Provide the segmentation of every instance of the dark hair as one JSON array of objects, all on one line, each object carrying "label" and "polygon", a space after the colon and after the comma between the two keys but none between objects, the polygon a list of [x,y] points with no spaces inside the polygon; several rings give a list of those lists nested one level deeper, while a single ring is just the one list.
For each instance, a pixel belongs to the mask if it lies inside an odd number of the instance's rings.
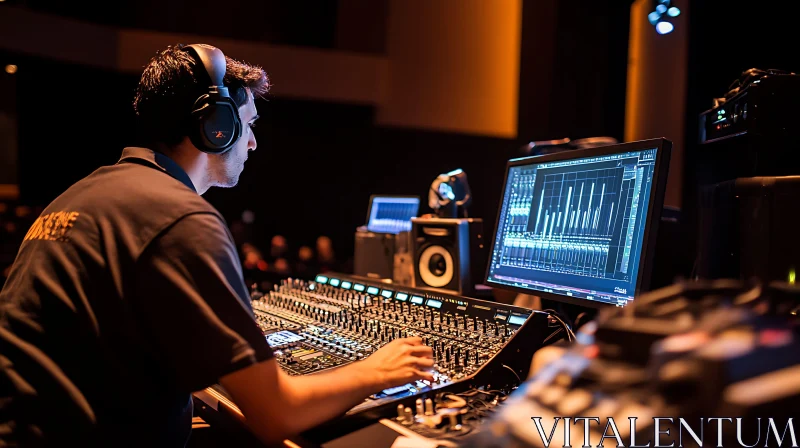
[{"label": "dark hair", "polygon": [[[189,53],[183,50],[184,45],[178,44],[166,48],[151,59],[144,70],[137,88],[133,104],[137,117],[137,127],[143,144],[163,144],[169,147],[176,145],[187,135],[191,108],[198,97],[206,91],[211,82],[209,77],[200,63]],[[238,61],[226,56],[226,73],[223,81],[238,108],[247,102],[246,89],[250,89],[254,97],[264,96],[271,85],[263,68]]]}]

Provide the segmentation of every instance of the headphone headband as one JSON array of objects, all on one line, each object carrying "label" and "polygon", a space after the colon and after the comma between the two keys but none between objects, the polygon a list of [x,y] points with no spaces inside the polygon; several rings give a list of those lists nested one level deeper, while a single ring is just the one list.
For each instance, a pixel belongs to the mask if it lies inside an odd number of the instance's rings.
[{"label": "headphone headband", "polygon": [[188,50],[191,50],[203,65],[212,83],[212,86],[219,87],[224,87],[223,79],[226,72],[226,59],[222,51],[215,47],[205,44],[193,44],[183,47]]}]

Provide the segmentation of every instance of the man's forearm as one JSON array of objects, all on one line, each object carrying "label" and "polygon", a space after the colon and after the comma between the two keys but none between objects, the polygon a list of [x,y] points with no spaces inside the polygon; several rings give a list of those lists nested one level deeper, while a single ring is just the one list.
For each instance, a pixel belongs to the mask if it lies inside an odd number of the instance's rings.
[{"label": "man's forearm", "polygon": [[419,379],[433,380],[432,374],[424,371],[433,366],[432,349],[423,345],[421,338],[404,338],[394,340],[374,353],[368,358],[331,371],[291,378],[280,369],[274,358],[231,373],[221,378],[221,383],[229,392],[244,414],[247,424],[256,435],[266,442],[278,442],[289,435],[302,432],[342,414],[359,403],[369,395],[383,389]]},{"label": "man's forearm", "polygon": [[381,389],[381,381],[374,372],[367,371],[364,365],[358,362],[328,372],[294,377],[281,373],[279,377],[280,387],[285,393],[287,410],[291,416],[289,420],[290,432],[295,433],[303,431],[340,415],[361,402],[369,395]]},{"label": "man's forearm", "polygon": [[[241,378],[231,378],[226,388],[231,389],[238,385],[247,384],[245,388],[253,392],[233,397],[244,412],[246,425],[265,443],[276,443],[291,435],[304,431],[344,413],[371,394],[382,388],[382,382],[378,373],[372,371],[361,361],[333,370],[316,374],[293,377],[286,374],[278,368],[273,361],[261,371],[241,372],[237,374]],[[265,402],[273,405],[264,406]]]}]

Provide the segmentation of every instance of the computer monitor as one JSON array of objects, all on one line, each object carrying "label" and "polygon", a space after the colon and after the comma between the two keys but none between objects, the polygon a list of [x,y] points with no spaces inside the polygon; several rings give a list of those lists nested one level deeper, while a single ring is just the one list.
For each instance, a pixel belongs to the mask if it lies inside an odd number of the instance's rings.
[{"label": "computer monitor", "polygon": [[586,306],[599,307],[605,304],[623,306],[648,287],[657,227],[661,212],[672,144],[663,138],[510,160],[508,164],[487,273],[487,284],[552,299]]},{"label": "computer monitor", "polygon": [[411,230],[411,218],[417,216],[420,204],[420,196],[376,195],[372,195],[370,201],[367,222],[367,230],[371,232],[397,234],[401,232]]}]

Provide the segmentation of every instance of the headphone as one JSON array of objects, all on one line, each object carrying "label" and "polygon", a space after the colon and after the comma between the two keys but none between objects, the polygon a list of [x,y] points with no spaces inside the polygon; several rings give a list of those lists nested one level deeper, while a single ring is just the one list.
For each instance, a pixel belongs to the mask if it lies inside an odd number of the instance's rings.
[{"label": "headphone", "polygon": [[228,88],[224,86],[223,80],[226,70],[226,59],[222,51],[215,47],[204,44],[194,44],[185,46],[183,50],[193,54],[196,60],[202,64],[211,81],[208,91],[202,95],[195,101],[191,111],[188,135],[195,147],[204,152],[212,154],[222,154],[230,150],[242,134],[242,128],[237,106],[229,95]]}]

